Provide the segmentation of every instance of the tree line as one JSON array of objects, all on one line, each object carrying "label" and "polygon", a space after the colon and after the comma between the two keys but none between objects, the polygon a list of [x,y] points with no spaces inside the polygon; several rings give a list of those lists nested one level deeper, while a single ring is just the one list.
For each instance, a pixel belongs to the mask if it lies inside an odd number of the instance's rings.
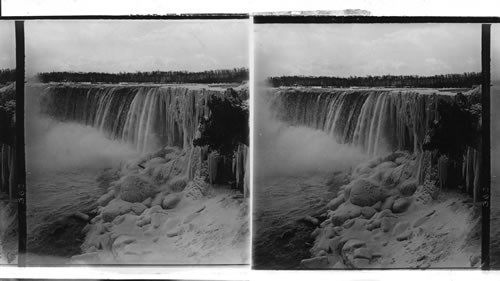
[{"label": "tree line", "polygon": [[7,84],[7,83],[15,81],[16,79],[15,69],[0,69],[0,84]]},{"label": "tree line", "polygon": [[45,72],[37,74],[39,79],[42,83],[54,82],[87,82],[96,83],[100,82],[105,83],[124,83],[128,82],[143,83],[239,83],[248,80],[249,74],[247,68],[235,68],[231,69],[210,70],[199,72],[175,71],[170,71],[130,72],[111,73],[95,72]]},{"label": "tree line", "polygon": [[268,81],[273,87],[290,86],[304,86],[335,87],[343,88],[346,87],[405,87],[428,88],[469,88],[475,85],[481,85],[481,73],[467,72],[462,74],[445,74],[430,76],[406,75],[393,75],[373,76],[357,77],[359,76],[343,77],[319,76],[291,76],[269,77]]}]

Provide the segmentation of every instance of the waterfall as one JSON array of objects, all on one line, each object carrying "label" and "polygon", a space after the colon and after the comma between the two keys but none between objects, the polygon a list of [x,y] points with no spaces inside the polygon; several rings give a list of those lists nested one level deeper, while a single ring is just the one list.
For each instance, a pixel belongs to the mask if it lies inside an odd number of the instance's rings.
[{"label": "waterfall", "polygon": [[242,185],[245,172],[246,150],[240,145],[235,153],[233,164],[235,168],[231,169],[230,159],[225,160],[220,165],[221,157],[214,153],[207,154],[206,148],[193,148],[193,141],[199,134],[198,128],[201,120],[208,117],[210,113],[207,105],[209,97],[213,95],[226,96],[224,90],[208,89],[200,87],[166,86],[141,86],[121,85],[117,86],[101,85],[60,85],[47,87],[43,91],[40,103],[42,113],[62,122],[74,122],[94,127],[110,139],[132,145],[137,151],[148,152],[167,146],[175,146],[184,150],[188,158],[185,171],[187,176],[191,179],[195,176],[196,162],[207,159],[209,168],[209,182],[216,182],[217,174],[222,172],[221,168],[227,166],[229,172],[234,174],[238,185]]},{"label": "waterfall", "polygon": [[[328,133],[339,143],[357,146],[370,156],[380,156],[386,153],[403,150],[416,154],[418,161],[417,179],[419,183],[423,183],[425,179],[423,174],[432,162],[429,153],[423,153],[423,145],[429,138],[428,134],[431,125],[439,120],[438,103],[442,100],[449,102],[454,102],[454,96],[447,94],[439,94],[426,90],[419,91],[413,90],[369,89],[306,89],[294,88],[284,89],[273,89],[272,107],[276,118],[292,126],[303,126],[321,130]],[[459,180],[453,179],[456,187],[461,188],[478,200],[480,187],[480,143],[477,147],[467,147],[463,152],[463,161],[459,164],[442,157],[436,160],[437,170],[437,178],[440,187],[446,185],[451,179],[448,169],[453,169],[459,173]],[[464,95],[480,94],[480,88],[475,88]]]},{"label": "waterfall", "polygon": [[131,144],[139,151],[150,151],[162,146],[174,146],[186,149],[190,148],[201,118],[208,114],[207,97],[221,92],[202,89],[190,89],[182,87],[134,86],[80,86],[50,86],[43,91],[41,104],[42,112],[58,120],[65,122],[69,121],[91,126],[99,130],[109,138]]},{"label": "waterfall", "polygon": [[325,91],[295,90],[278,90],[275,94],[273,106],[278,118],[294,126],[303,126],[310,127],[324,131],[330,134],[339,142],[358,146],[370,155],[379,155],[387,151],[406,150],[413,152],[421,152],[428,128],[437,117],[437,104],[439,99],[450,99],[450,96],[431,94],[422,94],[412,91],[368,90],[351,89],[347,90],[335,89]]}]

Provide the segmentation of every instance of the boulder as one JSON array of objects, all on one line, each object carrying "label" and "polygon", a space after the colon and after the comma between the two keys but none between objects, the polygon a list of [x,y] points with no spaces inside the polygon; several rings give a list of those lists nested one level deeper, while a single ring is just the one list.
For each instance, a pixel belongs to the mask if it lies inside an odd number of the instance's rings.
[{"label": "boulder", "polygon": [[399,192],[404,196],[410,196],[414,194],[418,186],[418,181],[413,179],[410,179],[400,184],[398,187]]},{"label": "boulder", "polygon": [[85,214],[81,212],[75,212],[72,216],[83,221],[88,222],[90,219],[89,215]]},{"label": "boulder", "polygon": [[152,201],[151,204],[152,207],[157,206],[161,206],[162,203],[165,195],[164,194],[160,192],[161,193],[156,194],[156,195]]},{"label": "boulder", "polygon": [[411,200],[408,198],[400,198],[396,200],[395,200],[393,204],[392,209],[393,213],[401,213],[406,211],[410,205],[411,204]]},{"label": "boulder", "polygon": [[134,203],[135,202],[142,202],[148,198],[148,197],[152,197],[158,192],[158,188],[151,183],[145,178],[141,176],[137,175],[128,175],[120,179],[119,184],[119,198],[125,201]]},{"label": "boulder", "polygon": [[361,210],[361,214],[364,218],[369,219],[373,217],[377,211],[372,207],[362,207]]},{"label": "boulder", "polygon": [[149,197],[143,201],[142,204],[149,208],[152,206],[152,200],[154,200],[150,197]]},{"label": "boulder", "polygon": [[356,248],[353,253],[354,258],[361,258],[369,260],[372,258],[372,254],[370,249],[365,247],[360,247],[362,248]]},{"label": "boulder", "polygon": [[390,209],[388,210],[392,209],[393,204],[395,200],[396,199],[392,196],[388,197],[384,200],[384,201],[380,209],[383,210]]},{"label": "boulder", "polygon": [[161,204],[164,209],[172,209],[176,207],[181,200],[182,196],[183,195],[178,193],[176,194],[170,194],[166,196],[165,197],[162,202],[162,204]]},{"label": "boulder", "polygon": [[357,179],[350,183],[351,187],[350,192],[350,199],[351,203],[362,207],[365,206],[372,206],[383,198],[384,194],[383,190],[378,186],[372,182],[368,180],[364,179]]},{"label": "boulder", "polygon": [[341,194],[343,195],[340,195],[337,197],[331,200],[327,205],[327,209],[335,211],[345,200],[344,199],[344,193]]},{"label": "boulder", "polygon": [[355,218],[360,216],[361,214],[361,208],[358,206],[351,204],[342,204],[336,211],[335,210],[331,216],[332,225],[333,224],[335,226],[339,226],[349,219]]},{"label": "boulder", "polygon": [[105,208],[103,208],[101,215],[104,222],[112,222],[116,217],[127,213],[131,211],[132,205],[132,203],[131,203],[117,199],[113,199]]},{"label": "boulder", "polygon": [[114,190],[110,190],[109,192],[103,195],[99,198],[97,202],[99,206],[104,206],[108,204],[111,200],[115,198],[115,192]]},{"label": "boulder", "polygon": [[133,203],[131,206],[131,210],[137,215],[141,215],[147,208],[144,204],[140,203]]}]

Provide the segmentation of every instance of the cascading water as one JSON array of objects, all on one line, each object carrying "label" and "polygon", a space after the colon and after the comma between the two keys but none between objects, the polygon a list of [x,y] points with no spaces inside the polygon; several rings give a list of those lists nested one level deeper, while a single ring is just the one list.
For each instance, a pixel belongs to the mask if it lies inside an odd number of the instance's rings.
[{"label": "cascading water", "polygon": [[49,87],[43,92],[42,107],[42,112],[61,121],[71,121],[94,127],[105,134],[108,138],[132,144],[138,150],[143,152],[157,149],[159,145],[164,146],[175,146],[186,149],[191,147],[200,119],[208,114],[206,103],[208,96],[220,93],[217,91],[211,91],[204,89],[190,89],[182,87],[116,86],[88,87],[81,86]]},{"label": "cascading water", "polygon": [[437,117],[437,104],[439,99],[450,99],[450,96],[431,94],[421,94],[411,91],[406,92],[386,90],[345,90],[335,89],[326,91],[322,90],[312,91],[310,89],[306,92],[299,90],[278,90],[275,94],[273,109],[277,113],[277,117],[285,122],[295,126],[305,126],[324,131],[330,134],[340,143],[352,144],[361,147],[368,155],[379,155],[384,152],[396,150],[408,150],[412,152],[420,152],[430,125]]}]

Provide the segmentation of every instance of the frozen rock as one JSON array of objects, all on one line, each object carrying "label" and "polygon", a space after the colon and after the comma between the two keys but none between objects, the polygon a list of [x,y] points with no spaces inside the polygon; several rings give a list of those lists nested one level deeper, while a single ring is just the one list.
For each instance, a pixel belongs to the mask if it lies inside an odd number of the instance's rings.
[{"label": "frozen rock", "polygon": [[324,268],[328,267],[329,263],[328,262],[328,258],[325,256],[319,256],[321,257],[316,257],[308,259],[305,259],[301,260],[300,265],[301,268],[306,268],[310,269],[319,268]]},{"label": "frozen rock", "polygon": [[153,196],[158,192],[158,188],[150,183],[147,179],[141,176],[137,175],[127,175],[120,179],[119,183],[119,187],[120,191],[119,196],[122,200],[129,202],[141,202],[145,200],[149,197]]},{"label": "frozen rock", "polygon": [[154,200],[150,197],[149,197],[143,201],[142,204],[149,208],[152,206],[152,200]]},{"label": "frozen rock", "polygon": [[167,237],[173,237],[181,235],[183,233],[183,229],[181,228],[177,228],[175,229],[170,231],[166,233]]},{"label": "frozen rock", "polygon": [[368,268],[369,266],[369,261],[368,259],[360,258],[355,258],[352,262],[353,267],[356,268]]},{"label": "frozen rock", "polygon": [[344,196],[343,194],[331,200],[327,205],[327,209],[332,210],[336,210],[345,200],[344,201]]},{"label": "frozen rock", "polygon": [[395,198],[393,196],[389,196],[391,197],[386,198],[381,207],[381,210],[392,209],[393,203],[394,205]]},{"label": "frozen rock", "polygon": [[404,196],[410,196],[414,194],[418,186],[418,181],[413,179],[409,180],[408,180],[399,185],[398,189],[400,193]]},{"label": "frozen rock", "polygon": [[372,182],[365,179],[357,179],[350,183],[351,187],[350,194],[350,202],[361,207],[366,206],[372,206],[383,198],[384,194],[381,188]]},{"label": "frozen rock", "polygon": [[377,211],[372,207],[362,207],[361,210],[361,214],[364,218],[369,219],[373,217]]},{"label": "frozen rock", "polygon": [[412,236],[412,231],[406,231],[395,238],[397,239],[395,240],[400,241],[404,241],[410,239]]},{"label": "frozen rock", "polygon": [[115,191],[113,190],[112,190],[107,193],[103,195],[99,198],[97,202],[99,206],[106,206],[113,198],[114,200],[115,195]]},{"label": "frozen rock", "polygon": [[165,214],[159,212],[151,215],[151,224],[154,228],[158,228],[167,218],[165,215]]},{"label": "frozen rock", "polygon": [[160,192],[161,193],[156,194],[153,200],[152,201],[151,206],[161,206],[162,203],[165,196],[164,194]]},{"label": "frozen rock", "polygon": [[140,203],[133,203],[131,206],[131,210],[137,215],[141,215],[147,208],[144,204]]},{"label": "frozen rock", "polygon": [[181,200],[181,194],[177,193],[178,194],[170,194],[168,195],[163,199],[162,206],[165,209],[171,209],[176,207]]},{"label": "frozen rock", "polygon": [[366,246],[366,242],[358,239],[351,239],[346,242],[342,248],[343,253],[344,252],[348,252],[354,249]]},{"label": "frozen rock", "polygon": [[406,211],[410,205],[411,204],[411,200],[408,198],[400,198],[396,200],[395,200],[392,207],[392,211],[395,213],[401,213]]},{"label": "frozen rock", "polygon": [[170,181],[168,185],[171,191],[172,190],[174,192],[180,192],[184,190],[184,189],[187,185],[187,179],[183,177],[179,178],[176,178]]},{"label": "frozen rock", "polygon": [[393,225],[392,219],[388,217],[385,217],[381,218],[381,227],[382,231],[387,232],[388,232],[392,229]]},{"label": "frozen rock", "polygon": [[335,226],[341,226],[343,223],[349,219],[355,218],[360,216],[361,214],[361,208],[358,206],[351,204],[344,203],[346,204],[342,204],[336,211],[335,210],[331,217],[332,224]]},{"label": "frozen rock", "polygon": [[359,258],[368,259],[369,261],[372,257],[371,250],[365,247],[363,247],[355,249],[353,253],[354,259]]},{"label": "frozen rock", "polygon": [[397,236],[404,232],[405,231],[409,228],[409,223],[404,221],[402,222],[398,222],[394,227],[393,231],[393,235]]},{"label": "frozen rock", "polygon": [[131,203],[117,199],[114,199],[104,208],[101,214],[104,222],[110,222],[114,220],[117,216],[125,214],[131,211],[132,205],[132,203]]}]

